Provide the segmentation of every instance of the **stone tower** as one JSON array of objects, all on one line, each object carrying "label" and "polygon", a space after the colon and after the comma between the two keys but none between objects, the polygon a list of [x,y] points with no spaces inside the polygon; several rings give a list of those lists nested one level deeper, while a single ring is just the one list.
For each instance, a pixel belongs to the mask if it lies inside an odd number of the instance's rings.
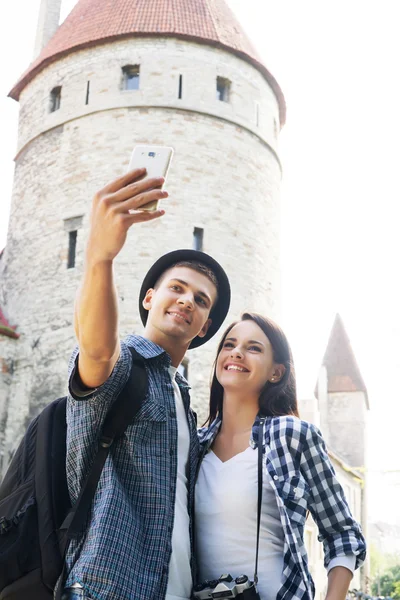
[{"label": "stone tower", "polygon": [[367,389],[356,361],[350,342],[340,315],[336,315],[320,372],[316,393],[319,405],[321,430],[329,446],[337,453],[352,467],[364,471],[366,463],[366,438],[367,416],[369,406]]},{"label": "stone tower", "polygon": [[[68,357],[75,343],[72,322],[74,297],[80,280],[90,205],[94,193],[112,179],[126,171],[133,146],[139,142],[174,146],[175,154],[167,184],[170,195],[165,216],[157,222],[134,227],[115,267],[119,295],[121,335],[140,330],[137,301],[141,279],[152,262],[164,252],[181,247],[200,247],[220,261],[231,278],[233,297],[230,319],[248,308],[276,317],[279,311],[279,193],[281,170],[277,149],[278,133],[285,120],[285,102],[277,82],[262,63],[224,0],[80,0],[59,28],[60,0],[42,0],[37,41],[43,48],[9,94],[20,103],[19,129],[13,192],[7,244],[0,260],[0,307],[3,326],[0,330],[0,439],[3,470],[29,420],[50,400],[65,393]],[[194,406],[204,417],[210,370],[217,340],[203,348],[188,353],[188,372]]]}]

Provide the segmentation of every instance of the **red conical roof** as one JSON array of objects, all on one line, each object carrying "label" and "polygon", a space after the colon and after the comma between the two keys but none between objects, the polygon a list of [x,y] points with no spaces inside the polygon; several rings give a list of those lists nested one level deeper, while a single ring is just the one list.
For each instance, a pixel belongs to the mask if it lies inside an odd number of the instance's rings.
[{"label": "red conical roof", "polygon": [[143,36],[178,37],[226,49],[253,64],[266,78],[276,95],[279,104],[281,125],[285,120],[285,101],[278,83],[261,62],[255,50],[230,9],[224,0],[79,0],[79,1],[48,43],[11,91],[9,95],[17,101],[25,86],[45,67],[71,51],[111,41],[122,37]]},{"label": "red conical roof", "polygon": [[334,322],[324,358],[323,363],[327,370],[328,388],[328,393],[361,391],[365,393],[367,406],[368,406],[368,400],[367,389],[361,374],[342,320],[339,314],[337,314]]}]

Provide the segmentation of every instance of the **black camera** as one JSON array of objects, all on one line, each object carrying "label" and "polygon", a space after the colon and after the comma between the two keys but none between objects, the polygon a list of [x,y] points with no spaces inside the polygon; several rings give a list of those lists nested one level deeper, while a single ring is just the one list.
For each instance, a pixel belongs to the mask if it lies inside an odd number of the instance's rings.
[{"label": "black camera", "polygon": [[193,590],[193,596],[194,600],[209,600],[210,598],[217,599],[227,599],[239,597],[239,600],[261,600],[254,582],[250,581],[246,575],[242,575],[234,579],[230,574],[226,574],[215,580],[205,581],[204,583],[196,585]]}]

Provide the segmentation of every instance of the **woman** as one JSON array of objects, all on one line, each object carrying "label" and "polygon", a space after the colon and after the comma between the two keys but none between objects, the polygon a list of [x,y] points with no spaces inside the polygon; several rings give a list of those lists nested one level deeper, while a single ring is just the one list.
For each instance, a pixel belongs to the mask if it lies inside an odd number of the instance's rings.
[{"label": "woman", "polygon": [[262,600],[298,599],[307,600],[314,597],[314,586],[307,564],[307,555],[304,543],[304,526],[309,511],[317,524],[325,555],[325,565],[328,571],[328,590],[326,598],[330,600],[344,600],[355,568],[361,565],[365,557],[365,542],[359,526],[352,517],[341,487],[336,478],[320,433],[314,425],[300,420],[298,415],[295,378],[290,347],[284,334],[274,322],[255,314],[245,313],[240,321],[228,327],[219,346],[211,386],[210,410],[207,426],[199,431],[203,454],[196,486],[195,509],[196,541],[200,582],[216,580],[225,572],[234,578],[244,573],[252,580],[255,567],[258,489],[257,452],[258,432],[262,432],[263,465],[262,474],[263,484],[258,569],[258,591]]}]

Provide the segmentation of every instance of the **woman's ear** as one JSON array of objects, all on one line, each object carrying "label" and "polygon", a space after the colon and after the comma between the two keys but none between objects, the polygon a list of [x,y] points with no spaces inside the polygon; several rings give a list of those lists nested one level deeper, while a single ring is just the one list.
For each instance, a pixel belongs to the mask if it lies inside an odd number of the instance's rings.
[{"label": "woman's ear", "polygon": [[282,364],[275,364],[273,370],[272,376],[271,376],[269,381],[272,383],[278,383],[283,377],[286,371],[286,367]]}]

